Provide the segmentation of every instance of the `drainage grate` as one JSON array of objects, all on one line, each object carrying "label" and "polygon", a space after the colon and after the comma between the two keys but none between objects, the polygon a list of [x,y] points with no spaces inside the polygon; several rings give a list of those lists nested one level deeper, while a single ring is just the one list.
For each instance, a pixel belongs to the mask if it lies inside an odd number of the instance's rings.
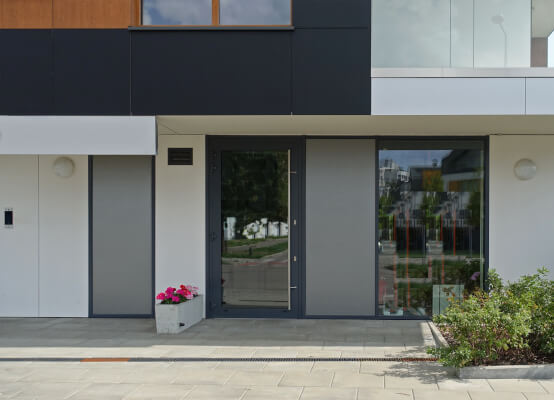
[{"label": "drainage grate", "polygon": [[326,357],[300,357],[278,358],[236,358],[216,357],[212,358],[208,357],[165,357],[151,358],[147,357],[129,358],[87,358],[65,357],[18,357],[14,358],[0,358],[0,362],[215,362],[305,362],[316,361],[335,362],[356,361],[379,362],[433,362],[438,360],[435,358],[399,357],[336,357],[332,358]]}]

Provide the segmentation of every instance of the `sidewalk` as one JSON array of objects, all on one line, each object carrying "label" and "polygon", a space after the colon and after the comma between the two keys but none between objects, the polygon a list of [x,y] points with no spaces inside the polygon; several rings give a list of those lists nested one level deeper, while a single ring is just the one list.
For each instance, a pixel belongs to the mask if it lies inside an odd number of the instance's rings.
[{"label": "sidewalk", "polygon": [[[455,378],[452,370],[431,362],[359,361],[340,361],[347,357],[374,357],[425,356],[424,347],[433,343],[427,323],[415,321],[306,320],[207,320],[179,335],[155,335],[153,320],[41,319],[0,319],[0,359],[39,357],[154,357],[201,357],[202,361],[97,362],[71,361],[0,361],[0,399],[99,399],[103,400],[168,399],[305,400],[309,399],[326,400],[400,399],[413,400],[525,400],[554,399],[554,380],[460,380]],[[308,361],[293,361],[295,357],[314,358]],[[321,358],[328,358],[334,361],[315,361]]]}]

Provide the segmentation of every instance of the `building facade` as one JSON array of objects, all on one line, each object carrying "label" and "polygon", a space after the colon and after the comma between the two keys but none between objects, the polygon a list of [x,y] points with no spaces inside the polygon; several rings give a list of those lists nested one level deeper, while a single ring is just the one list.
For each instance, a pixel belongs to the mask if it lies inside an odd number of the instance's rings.
[{"label": "building facade", "polygon": [[483,285],[491,268],[510,280],[553,265],[554,190],[554,4],[547,0],[86,0],[0,0],[0,223],[0,317],[153,317],[155,293],[183,283],[194,284],[206,295],[205,317],[345,318],[428,318],[444,309],[447,299]]}]

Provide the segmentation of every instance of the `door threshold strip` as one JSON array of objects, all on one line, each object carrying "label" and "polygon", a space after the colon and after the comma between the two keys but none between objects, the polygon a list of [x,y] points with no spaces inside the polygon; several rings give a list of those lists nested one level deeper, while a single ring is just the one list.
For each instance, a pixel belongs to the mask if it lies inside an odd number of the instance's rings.
[{"label": "door threshold strip", "polygon": [[109,357],[95,358],[91,357],[87,358],[75,357],[0,357],[0,362],[94,362],[98,363],[111,362],[128,362],[132,363],[151,362],[309,362],[314,361],[337,362],[357,361],[372,362],[435,362],[438,358],[408,357],[295,357],[269,358],[257,357],[248,358],[226,357],[147,357],[114,358]]}]

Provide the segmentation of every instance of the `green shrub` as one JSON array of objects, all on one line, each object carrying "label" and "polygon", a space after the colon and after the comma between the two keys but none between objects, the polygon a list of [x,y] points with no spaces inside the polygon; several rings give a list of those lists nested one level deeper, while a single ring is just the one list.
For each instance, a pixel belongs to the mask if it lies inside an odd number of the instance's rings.
[{"label": "green shrub", "polygon": [[528,276],[524,276],[518,281],[507,285],[505,289],[517,297],[529,297],[530,302],[529,307],[531,312],[530,333],[528,339],[529,345],[544,355],[554,354],[554,281],[547,279],[548,270],[542,267],[536,274]]},{"label": "green shrub", "polygon": [[429,349],[429,353],[435,355],[443,365],[459,367],[502,363],[523,362],[540,356],[547,357],[553,354],[554,331],[553,324],[553,282],[546,279],[547,270],[542,269],[535,275],[522,277],[519,281],[505,285],[494,271],[491,271],[489,279],[490,287],[488,293],[478,290],[462,300],[452,300],[444,314],[435,316],[434,321],[445,335],[451,346]]}]

